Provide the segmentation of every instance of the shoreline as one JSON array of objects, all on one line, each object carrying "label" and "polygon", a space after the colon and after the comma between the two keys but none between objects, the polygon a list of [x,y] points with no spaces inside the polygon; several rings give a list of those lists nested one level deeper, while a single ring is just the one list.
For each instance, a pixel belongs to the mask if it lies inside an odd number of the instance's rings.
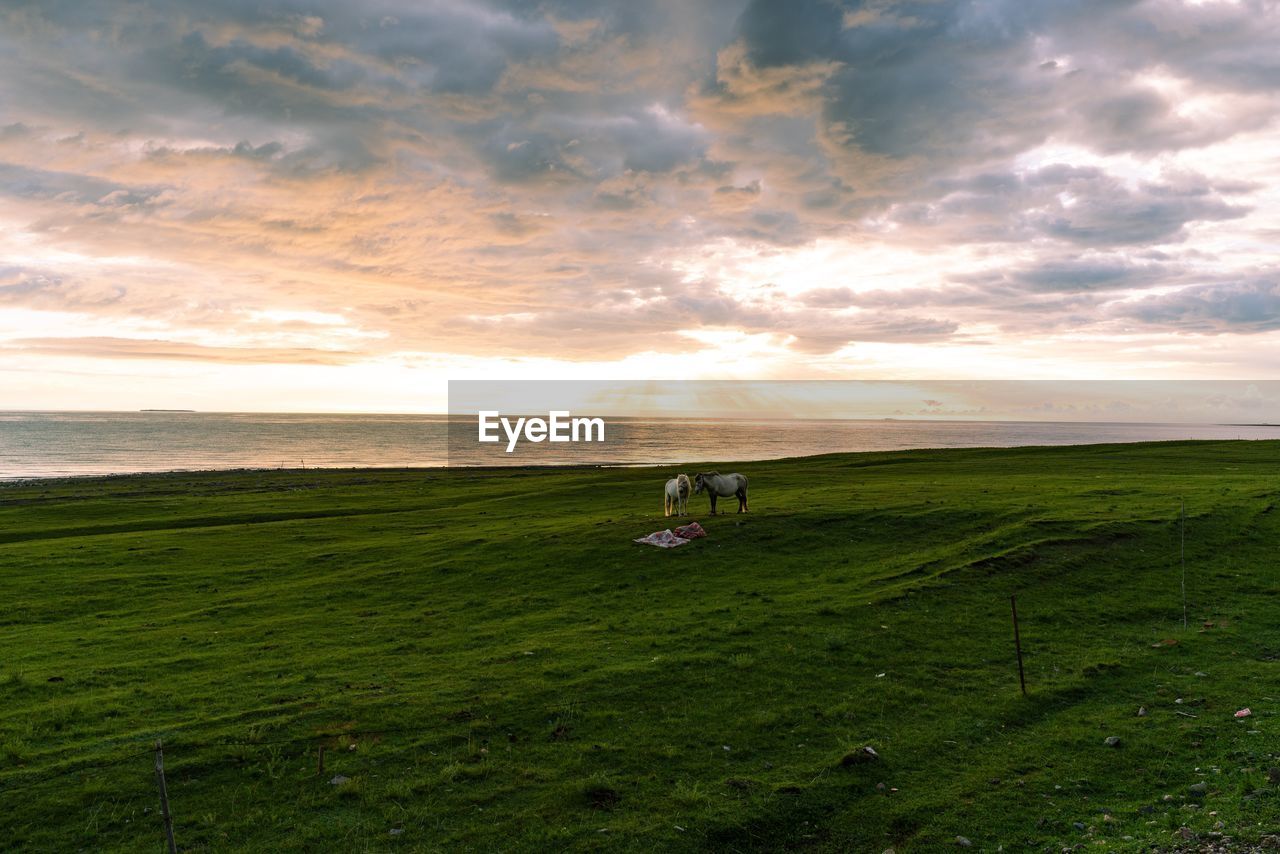
[{"label": "shoreline", "polygon": [[846,457],[866,455],[1061,449],[1201,444],[1280,442],[1280,436],[1274,439],[1166,439],[1123,442],[1093,442],[1038,444],[919,447],[888,449],[834,451],[812,454],[727,460],[692,460],[631,463],[624,462],[554,463],[520,463],[505,465],[342,466],[270,467],[243,466],[227,468],[173,469],[77,474],[0,476],[0,490],[24,485],[57,484],[77,482],[187,476],[293,474],[305,472],[385,474],[396,473],[473,473],[479,471],[513,472],[518,471],[558,471],[715,466],[744,466],[757,463],[775,463],[788,460],[811,460],[823,457]]}]

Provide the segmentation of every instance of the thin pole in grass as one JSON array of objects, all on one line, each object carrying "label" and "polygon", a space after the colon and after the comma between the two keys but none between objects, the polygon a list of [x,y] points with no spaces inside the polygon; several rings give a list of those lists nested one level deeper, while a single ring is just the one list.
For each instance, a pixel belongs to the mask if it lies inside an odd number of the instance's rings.
[{"label": "thin pole in grass", "polygon": [[162,741],[157,739],[155,747],[155,771],[159,792],[168,850],[169,854],[176,854],[177,850],[175,841],[164,772]]},{"label": "thin pole in grass", "polygon": [[1182,620],[1184,630],[1187,629],[1186,571],[1185,554],[1185,500],[1180,496],[1180,552],[1181,574]]},{"label": "thin pole in grass", "polygon": [[1010,599],[1014,632],[1015,646],[1018,667],[1018,671],[1021,693],[1025,697],[1027,693],[1020,638],[1020,634],[1018,617],[1016,605],[1016,595],[1011,594]]}]

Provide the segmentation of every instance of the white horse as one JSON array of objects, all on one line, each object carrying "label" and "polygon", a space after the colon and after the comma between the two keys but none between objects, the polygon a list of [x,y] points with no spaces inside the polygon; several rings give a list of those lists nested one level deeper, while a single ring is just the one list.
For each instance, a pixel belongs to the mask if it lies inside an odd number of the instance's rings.
[{"label": "white horse", "polygon": [[717,497],[737,496],[739,502],[738,513],[748,512],[747,499],[748,480],[745,476],[737,473],[722,475],[717,472],[697,473],[695,481],[695,493],[700,494],[705,490],[709,493],[712,516],[716,514]]},{"label": "white horse", "polygon": [[687,509],[687,501],[691,492],[690,479],[683,473],[667,481],[665,488],[664,507],[664,515],[668,517],[672,515],[686,515]]}]

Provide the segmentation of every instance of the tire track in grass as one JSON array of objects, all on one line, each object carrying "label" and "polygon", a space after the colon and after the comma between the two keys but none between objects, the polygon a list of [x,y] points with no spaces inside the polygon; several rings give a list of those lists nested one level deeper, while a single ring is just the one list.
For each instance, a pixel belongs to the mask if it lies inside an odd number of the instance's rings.
[{"label": "tire track in grass", "polygon": [[[392,515],[430,511],[453,510],[485,504],[527,499],[528,493],[524,491],[515,491],[504,495],[486,495],[468,500],[446,502],[440,501],[411,506],[346,509],[264,512],[168,519],[140,520],[129,522],[28,531],[0,532],[0,545],[72,538],[101,536],[119,534],[177,532],[190,529],[213,528],[295,521],[313,521],[326,519]],[[555,489],[540,488],[539,494],[543,495],[561,492],[577,492],[581,484],[574,483]]]}]

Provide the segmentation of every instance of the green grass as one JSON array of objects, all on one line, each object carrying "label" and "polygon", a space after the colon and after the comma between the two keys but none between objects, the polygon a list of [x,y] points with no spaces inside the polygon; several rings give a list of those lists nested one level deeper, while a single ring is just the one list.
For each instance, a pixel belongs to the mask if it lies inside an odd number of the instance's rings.
[{"label": "green grass", "polygon": [[[632,538],[671,524],[660,515],[664,470],[314,471],[188,474],[32,483],[0,488],[0,847],[23,850],[149,851],[163,846],[149,745],[163,737],[176,834],[181,850],[729,850],[938,851],[965,835],[977,850],[1056,850],[1079,843],[1122,852],[1171,845],[1179,828],[1249,840],[1280,828],[1280,787],[1267,779],[1276,759],[1280,679],[1280,442],[1189,442],[1136,445],[885,453],[723,465],[750,475],[752,513],[708,518],[704,496],[691,503],[710,537],[670,552],[632,544]],[[1017,593],[1030,697],[1019,696],[1009,614],[1009,594]],[[1185,498],[1188,629],[1181,628],[1178,498]],[[841,761],[868,744],[879,761]],[[316,747],[325,745],[326,774],[316,775]]]}]

